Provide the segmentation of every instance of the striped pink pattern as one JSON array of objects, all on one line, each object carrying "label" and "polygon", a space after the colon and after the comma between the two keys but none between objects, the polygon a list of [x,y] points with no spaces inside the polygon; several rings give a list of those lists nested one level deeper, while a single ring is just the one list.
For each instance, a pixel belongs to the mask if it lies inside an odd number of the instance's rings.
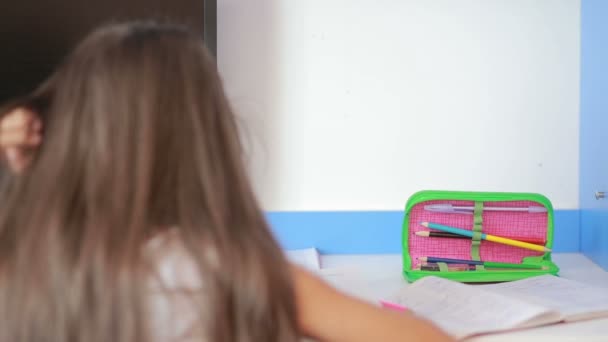
[{"label": "striped pink pattern", "polygon": [[[473,215],[465,214],[454,214],[425,211],[423,206],[431,204],[449,203],[455,205],[473,205],[472,201],[427,201],[416,205],[411,209],[409,223],[409,250],[412,261],[412,267],[416,267],[419,263],[417,257],[426,256],[465,259],[470,260],[471,242],[466,239],[456,239],[421,237],[414,234],[418,231],[429,230],[419,225],[420,222],[431,222],[468,230],[472,230],[473,224]],[[545,239],[547,233],[548,217],[547,213],[509,212],[503,212],[483,211],[483,233],[505,237],[514,236]],[[482,261],[520,263],[524,257],[541,255],[544,253],[482,240],[480,247],[480,256]],[[528,201],[511,201],[509,202],[486,202],[483,206],[508,207],[524,207],[541,204]]]}]

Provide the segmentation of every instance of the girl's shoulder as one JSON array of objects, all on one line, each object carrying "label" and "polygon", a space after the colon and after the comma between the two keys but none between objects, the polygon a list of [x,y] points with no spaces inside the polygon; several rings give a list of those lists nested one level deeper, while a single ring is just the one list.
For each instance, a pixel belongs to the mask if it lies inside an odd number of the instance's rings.
[{"label": "girl's shoulder", "polygon": [[182,241],[177,230],[173,229],[158,234],[148,241],[144,248],[144,253],[152,271],[149,283],[149,292],[148,313],[151,332],[153,337],[151,341],[203,341],[205,328],[201,326],[208,316],[204,310],[206,299],[202,277],[199,273],[193,257],[189,254]]},{"label": "girl's shoulder", "polygon": [[202,276],[198,270],[197,264],[192,256],[185,247],[177,229],[173,228],[153,236],[144,247],[144,255],[151,268],[152,282],[153,287],[158,287],[158,289],[173,290],[199,290],[203,287],[202,280]]}]

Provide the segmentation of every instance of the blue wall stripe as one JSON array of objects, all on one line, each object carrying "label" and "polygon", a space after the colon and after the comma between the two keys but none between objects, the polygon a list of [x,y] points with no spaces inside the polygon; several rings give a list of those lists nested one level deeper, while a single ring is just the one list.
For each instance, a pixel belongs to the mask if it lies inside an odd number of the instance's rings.
[{"label": "blue wall stripe", "polygon": [[554,210],[554,239],[553,250],[556,252],[580,252],[581,245],[580,240],[580,210]]},{"label": "blue wall stripe", "polygon": [[[322,254],[372,254],[401,253],[401,229],[403,217],[403,211],[340,211],[336,212],[267,212],[267,218],[276,237],[284,249],[298,249],[316,247]],[[578,252],[580,249],[579,210],[555,210],[555,217],[554,252]]]}]

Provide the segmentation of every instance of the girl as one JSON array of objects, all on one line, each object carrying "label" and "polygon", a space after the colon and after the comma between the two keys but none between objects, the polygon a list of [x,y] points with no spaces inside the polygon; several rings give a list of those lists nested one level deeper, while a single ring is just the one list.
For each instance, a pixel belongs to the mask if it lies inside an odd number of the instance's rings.
[{"label": "girl", "polygon": [[[149,23],[133,23],[106,27],[94,32],[72,53],[54,75],[28,97],[11,103],[2,113],[7,113],[0,125],[0,144],[5,150],[8,163],[16,172],[5,179],[0,194],[0,317],[0,341],[297,341],[302,334],[324,341],[442,341],[450,339],[428,323],[414,317],[385,311],[338,293],[313,276],[287,263],[269,230],[246,177],[236,125],[213,61],[197,36],[179,27]],[[39,143],[44,122],[44,144]]]}]

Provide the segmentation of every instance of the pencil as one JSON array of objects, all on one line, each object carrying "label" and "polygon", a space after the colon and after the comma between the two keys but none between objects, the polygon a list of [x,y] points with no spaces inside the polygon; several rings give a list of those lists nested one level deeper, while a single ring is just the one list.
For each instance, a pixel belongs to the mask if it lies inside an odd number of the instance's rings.
[{"label": "pencil", "polygon": [[[424,231],[419,231],[415,233],[417,236],[426,237],[448,238],[467,239],[471,239],[471,237],[446,232]],[[510,236],[507,238],[511,239],[530,243],[535,244],[543,245],[547,240],[541,238],[525,237],[516,237]]]},{"label": "pencil", "polygon": [[[422,264],[419,266],[412,269],[412,270],[417,271],[441,271],[437,264],[427,263],[429,264]],[[471,265],[448,265],[448,271],[476,271],[475,266]],[[538,272],[538,269],[507,269],[489,268],[485,271],[498,272]],[[542,270],[546,270],[550,268],[547,267],[543,267]]]},{"label": "pencil", "polygon": [[526,264],[506,263],[498,262],[488,262],[472,260],[454,259],[450,258],[430,257],[418,257],[418,260],[422,262],[429,262],[433,263],[442,262],[449,264],[459,264],[478,265],[482,265],[486,267],[493,268],[506,268],[529,269],[544,269],[544,266],[540,265]]},{"label": "pencil", "polygon": [[[471,265],[458,265],[460,266],[449,265],[448,267],[448,271],[474,271],[476,270],[475,266]],[[413,269],[413,270],[432,271],[440,271],[439,265],[435,264],[423,264]]]},{"label": "pencil", "polygon": [[[517,247],[538,251],[543,252],[548,252],[552,251],[544,246],[543,246],[520,241],[505,238],[484,233],[481,234],[481,239],[494,242]],[[426,222],[422,222],[421,225],[425,227],[470,237],[473,237],[473,232],[471,231],[453,227],[432,223]]]}]

